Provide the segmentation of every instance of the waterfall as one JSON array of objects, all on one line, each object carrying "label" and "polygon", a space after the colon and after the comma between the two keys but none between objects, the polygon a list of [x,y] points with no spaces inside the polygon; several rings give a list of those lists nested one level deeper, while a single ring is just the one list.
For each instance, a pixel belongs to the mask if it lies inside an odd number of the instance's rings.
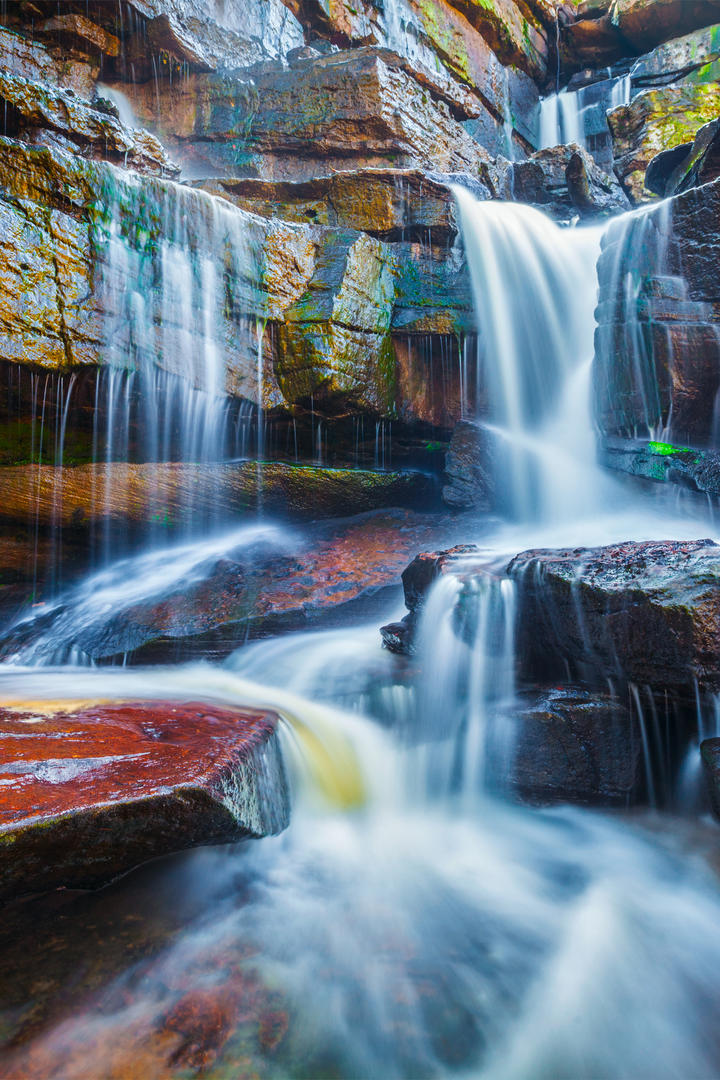
[{"label": "waterfall", "polygon": [[539,149],[547,148],[563,144],[574,143],[590,151],[606,171],[612,172],[612,156],[609,131],[607,126],[606,113],[618,106],[628,104],[633,97],[631,73],[616,75],[608,67],[607,77],[573,90],[564,89],[541,99],[539,117]]},{"label": "waterfall", "polygon": [[596,269],[603,227],[562,229],[540,212],[521,204],[477,202],[467,191],[457,186],[455,190],[481,340],[482,375],[489,402],[487,422],[497,444],[497,487],[502,508],[520,520],[576,517],[579,507],[592,503],[594,482],[602,483],[595,465],[594,434],[590,416],[589,381],[593,353],[594,313],[597,293]]}]

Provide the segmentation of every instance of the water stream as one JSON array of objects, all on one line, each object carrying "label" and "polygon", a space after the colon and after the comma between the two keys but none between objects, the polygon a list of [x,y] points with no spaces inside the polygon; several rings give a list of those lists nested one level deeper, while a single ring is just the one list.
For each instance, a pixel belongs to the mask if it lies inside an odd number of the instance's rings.
[{"label": "water stream", "polygon": [[[44,1005],[29,1017],[17,1001],[1,1015],[9,1030],[25,1032],[4,1055],[4,1075],[90,1080],[128,1076],[236,1078],[461,1078],[490,1080],[705,1080],[720,1070],[714,1015],[720,984],[720,892],[705,853],[707,824],[651,815],[610,815],[567,807],[531,811],[504,798],[503,773],[512,754],[515,594],[499,571],[513,553],[529,548],[713,535],[709,522],[622,488],[595,465],[589,391],[600,231],[559,229],[539,213],[520,206],[478,203],[456,191],[482,338],[481,361],[490,397],[489,429],[497,441],[497,480],[503,492],[504,519],[481,539],[489,577],[478,585],[475,633],[463,644],[450,626],[456,583],[446,578],[427,601],[416,657],[402,663],[380,649],[376,621],[338,631],[295,634],[243,646],[222,665],[198,664],[125,670],[46,666],[85,620],[196,573],[230,546],[296,542],[284,530],[262,529],[149,554],[106,571],[61,599],[62,618],[30,628],[26,651],[0,667],[3,700],[176,698],[264,705],[281,713],[283,750],[293,777],[294,810],[291,826],[281,837],[185,856],[179,870],[152,869],[150,896],[168,874],[192,912],[151,955],[108,957],[102,976],[88,981],[54,969],[36,991]],[[201,995],[224,1034],[212,1051],[183,1044],[178,1020],[189,992]],[[57,955],[71,954],[85,919],[95,920],[132,886],[119,883],[85,909],[69,907],[56,939]],[[158,913],[132,910],[143,927]]]}]

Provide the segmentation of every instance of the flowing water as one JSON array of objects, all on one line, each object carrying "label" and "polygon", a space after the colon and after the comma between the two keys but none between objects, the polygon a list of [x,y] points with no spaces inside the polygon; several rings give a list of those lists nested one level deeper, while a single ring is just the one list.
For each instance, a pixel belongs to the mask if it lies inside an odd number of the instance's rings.
[{"label": "flowing water", "polygon": [[[33,1001],[6,995],[2,1021],[15,1040],[4,1055],[4,1075],[82,1080],[126,1077],[383,1078],[461,1077],[476,1080],[704,1080],[720,1073],[720,1044],[713,1019],[720,985],[720,891],[705,852],[705,826],[671,817],[610,815],[566,807],[532,811],[505,799],[502,782],[513,752],[515,592],[501,571],[513,553],[530,547],[593,544],[629,539],[708,536],[708,522],[623,489],[595,466],[589,395],[599,230],[560,230],[536,211],[499,204],[479,204],[456,192],[482,337],[480,357],[490,396],[489,429],[498,444],[498,481],[505,493],[503,522],[480,539],[487,574],[477,580],[472,632],[459,639],[452,621],[457,583],[444,578],[427,601],[416,656],[405,662],[380,651],[377,624],[247,644],[221,665],[202,664],[122,670],[44,666],[84,619],[192,576],[232,545],[295,542],[265,522],[262,529],[142,556],[140,564],[121,564],[62,598],[62,620],[29,626],[26,651],[0,667],[3,700],[179,698],[275,707],[283,719],[280,735],[293,789],[293,821],[284,835],[226,849],[188,854],[175,869],[161,863],[149,872],[150,910],[139,905],[130,878],[88,901],[68,906],[53,934],[53,965],[32,983]],[[87,974],[72,961],[86,921],[93,934],[119,897],[147,936],[169,880],[175,909],[189,911],[154,949],[117,956],[109,933]],[[203,1002],[215,1038],[188,1043],[182,1022],[188,999]]]}]

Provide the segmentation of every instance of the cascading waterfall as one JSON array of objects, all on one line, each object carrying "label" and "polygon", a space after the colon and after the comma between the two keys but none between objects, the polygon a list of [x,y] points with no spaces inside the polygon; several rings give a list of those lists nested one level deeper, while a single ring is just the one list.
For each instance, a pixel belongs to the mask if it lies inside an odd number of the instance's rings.
[{"label": "cascading waterfall", "polygon": [[[666,1080],[717,1075],[714,1006],[720,986],[719,903],[714,875],[686,852],[703,843],[691,826],[678,822],[663,832],[569,807],[533,812],[488,796],[500,786],[513,735],[516,595],[503,570],[510,553],[563,536],[564,542],[598,541],[598,529],[644,533],[657,525],[644,511],[631,517],[604,488],[593,458],[588,386],[600,232],[595,229],[560,230],[540,214],[523,207],[476,203],[461,189],[456,194],[477,307],[484,380],[489,387],[490,429],[501,448],[498,477],[512,521],[487,537],[468,577],[443,576],[424,607],[417,658],[400,668],[377,649],[376,620],[370,628],[303,634],[247,645],[221,666],[207,664],[125,671],[0,667],[4,700],[178,698],[261,705],[283,716],[281,739],[294,779],[294,817],[286,834],[231,851],[196,852],[184,859],[178,895],[193,894],[202,912],[173,933],[171,942],[127,969],[127,960],[66,1005],[62,986],[38,1025],[6,1055],[10,1076],[54,1074],[66,1080],[94,1080],[141,1061],[147,1075],[181,1077],[185,1066],[168,1057],[167,1017],[181,1015],[190,987],[216,1006],[224,1037],[217,1057],[202,1065],[209,1080],[250,1073],[270,1077],[471,1077],[475,1080]],[[127,566],[90,580],[68,602],[68,618],[118,604],[120,592],[151,598],[161,575],[193,580],[204,559],[223,557],[222,542],[209,541],[202,558],[193,543],[173,567],[162,552],[150,552],[132,587]],[[273,1002],[271,1017],[250,1030],[253,995]],[[223,541],[237,545],[279,539],[262,529]],[[74,916],[66,906],[59,935],[88,920],[87,907]],[[672,523],[673,535],[693,535],[693,523]],[[226,1025],[226,1001],[241,1003]],[[99,912],[107,895],[86,901]],[[610,508],[603,527],[592,517]]]},{"label": "cascading waterfall", "polygon": [[[497,483],[502,508],[520,520],[576,518],[580,507],[598,496],[588,474],[599,480],[589,408],[589,378],[593,353],[594,311],[597,293],[596,264],[603,227],[562,229],[536,210],[522,205],[478,202],[466,191],[458,186],[454,190],[459,209],[481,338],[480,348],[483,379],[489,399],[489,425],[497,440],[500,473]],[[562,484],[557,483],[562,466]]]}]

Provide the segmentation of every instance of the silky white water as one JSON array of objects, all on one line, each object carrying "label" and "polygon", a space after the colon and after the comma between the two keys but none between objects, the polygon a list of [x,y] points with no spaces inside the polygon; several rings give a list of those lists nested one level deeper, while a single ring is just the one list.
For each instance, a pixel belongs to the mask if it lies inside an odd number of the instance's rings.
[{"label": "silky white water", "polygon": [[[54,1017],[6,1060],[19,1077],[27,1060],[46,1063],[48,1078],[114,1077],[124,1056],[149,1061],[144,1076],[186,1076],[150,1055],[160,1026],[190,985],[212,992],[249,973],[276,994],[289,1021],[283,1040],[249,1060],[241,1035],[232,1034],[202,1075],[399,1080],[456,1076],[476,1080],[702,1080],[720,1072],[714,1013],[720,986],[720,893],[696,825],[659,817],[630,819],[570,808],[540,811],[514,806],[502,796],[502,771],[512,751],[512,735],[500,720],[515,696],[513,661],[514,595],[500,572],[513,553],[532,547],[597,544],[632,538],[697,538],[714,532],[698,510],[631,494],[602,474],[594,462],[589,390],[598,230],[562,230],[528,208],[476,203],[460,190],[457,194],[476,303],[490,397],[490,428],[509,450],[498,474],[506,488],[506,519],[478,539],[489,578],[480,588],[476,634],[463,644],[452,627],[455,581],[444,580],[428,600],[416,657],[402,663],[380,650],[376,621],[338,631],[295,634],[245,645],[222,665],[200,664],[134,670],[0,666],[0,696],[4,701],[74,698],[211,700],[277,709],[294,791],[293,821],[284,835],[231,849],[192,853],[183,862],[182,889],[199,894],[203,910],[155,955],[137,960]],[[64,598],[59,636],[40,622],[35,636],[48,647],[24,657],[47,662],[53,643],[75,639],[78,627],[122,602],[124,576],[133,602],[192,576],[234,544],[289,540],[263,530],[176,548],[123,564]],[[347,783],[364,795],[362,805],[340,810],[336,792]]]}]

